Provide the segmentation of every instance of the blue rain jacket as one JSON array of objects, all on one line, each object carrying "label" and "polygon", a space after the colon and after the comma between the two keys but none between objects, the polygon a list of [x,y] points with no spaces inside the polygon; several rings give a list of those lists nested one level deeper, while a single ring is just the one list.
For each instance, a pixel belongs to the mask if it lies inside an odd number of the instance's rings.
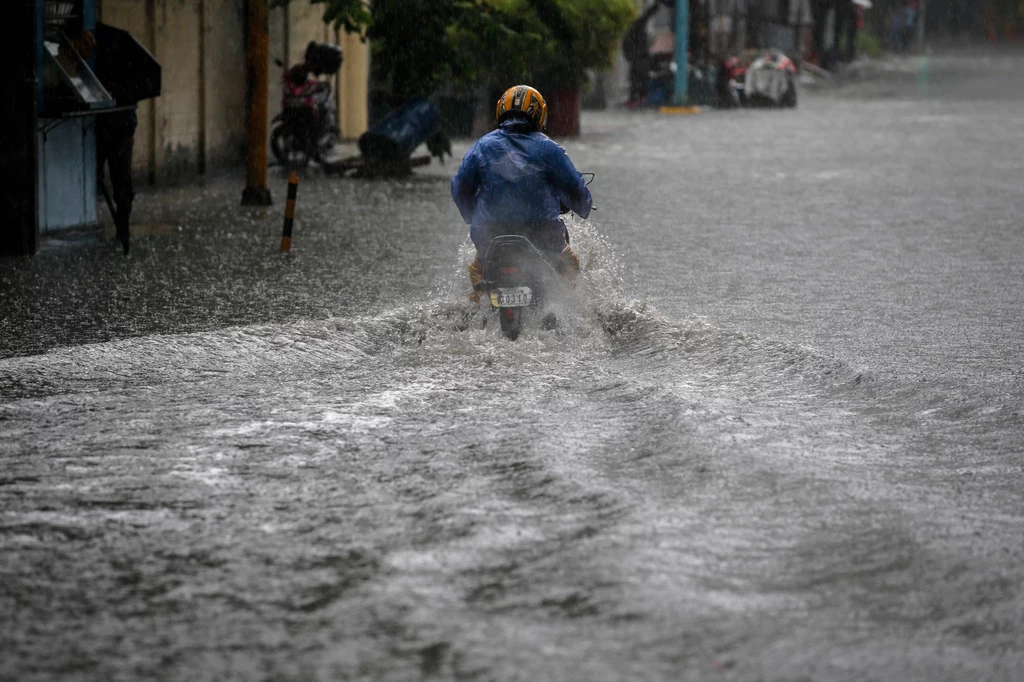
[{"label": "blue rain jacket", "polygon": [[591,193],[566,153],[561,147],[541,132],[534,131],[528,122],[513,117],[504,121],[499,128],[478,140],[465,156],[452,183],[452,196],[465,222],[471,225],[470,234],[480,256],[484,255],[490,240],[490,225],[496,223],[527,223],[537,225],[550,225],[552,239],[547,243],[558,244],[558,252],[565,246],[565,226],[558,218],[562,203],[585,219],[592,209]]}]

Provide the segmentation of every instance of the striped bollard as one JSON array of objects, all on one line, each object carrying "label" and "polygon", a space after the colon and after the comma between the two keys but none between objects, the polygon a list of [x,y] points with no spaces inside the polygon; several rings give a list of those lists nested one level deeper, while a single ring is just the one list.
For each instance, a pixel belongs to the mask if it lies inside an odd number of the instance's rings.
[{"label": "striped bollard", "polygon": [[291,240],[295,210],[298,184],[298,177],[297,173],[293,171],[289,176],[288,187],[282,238],[281,247],[281,252],[289,252],[291,247]]}]

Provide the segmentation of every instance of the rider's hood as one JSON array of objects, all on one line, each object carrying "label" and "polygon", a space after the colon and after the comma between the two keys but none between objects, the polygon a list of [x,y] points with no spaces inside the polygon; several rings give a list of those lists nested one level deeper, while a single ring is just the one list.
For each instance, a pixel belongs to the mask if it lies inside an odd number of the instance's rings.
[{"label": "rider's hood", "polygon": [[508,117],[499,124],[499,129],[504,132],[512,134],[526,134],[536,131],[533,124],[527,117],[513,116]]}]

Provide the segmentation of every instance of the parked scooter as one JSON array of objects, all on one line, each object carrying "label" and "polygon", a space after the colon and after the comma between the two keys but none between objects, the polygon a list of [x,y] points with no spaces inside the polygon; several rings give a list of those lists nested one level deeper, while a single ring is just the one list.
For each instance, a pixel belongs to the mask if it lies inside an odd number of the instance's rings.
[{"label": "parked scooter", "polygon": [[[273,118],[270,146],[276,160],[289,168],[303,167],[312,159],[321,164],[340,139],[337,111],[334,101],[333,89],[328,81],[320,80],[319,76],[337,74],[342,61],[342,52],[338,46],[326,43],[309,42],[305,54],[304,61],[285,71],[282,80],[282,111]],[[283,66],[282,60],[275,60],[279,66]]]},{"label": "parked scooter", "polygon": [[719,108],[751,107],[790,108],[797,106],[797,71],[794,62],[780,51],[766,50],[757,55],[749,64],[737,56],[729,56],[719,64],[717,85],[718,97]]},{"label": "parked scooter", "polygon": [[735,108],[747,106],[747,102],[744,87],[747,67],[737,56],[729,56],[719,63],[717,83],[718,99],[718,108]]},{"label": "parked scooter", "polygon": [[744,94],[748,105],[774,108],[779,107],[792,108],[797,106],[797,71],[795,63],[783,53],[775,50],[766,50],[752,62],[746,72],[744,80]]}]

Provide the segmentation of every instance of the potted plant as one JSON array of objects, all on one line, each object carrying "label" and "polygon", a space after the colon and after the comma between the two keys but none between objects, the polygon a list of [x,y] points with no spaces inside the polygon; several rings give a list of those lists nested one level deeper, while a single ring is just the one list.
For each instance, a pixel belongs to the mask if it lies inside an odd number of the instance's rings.
[{"label": "potted plant", "polygon": [[548,131],[554,136],[578,136],[581,94],[588,82],[588,70],[609,68],[612,62],[622,36],[636,13],[631,0],[477,0],[486,9],[477,25],[453,27],[449,32],[449,43],[456,54],[464,56],[468,68],[463,70],[464,78],[481,86],[480,90],[496,96],[506,88],[517,83],[527,83],[541,90],[549,106]]},{"label": "potted plant", "polygon": [[622,37],[635,15],[633,3],[628,0],[556,0],[570,34],[564,38],[546,41],[532,72],[534,82],[545,96],[549,107],[548,130],[554,136],[579,136],[580,106],[583,91],[589,84],[589,71],[606,69],[611,66]]}]

